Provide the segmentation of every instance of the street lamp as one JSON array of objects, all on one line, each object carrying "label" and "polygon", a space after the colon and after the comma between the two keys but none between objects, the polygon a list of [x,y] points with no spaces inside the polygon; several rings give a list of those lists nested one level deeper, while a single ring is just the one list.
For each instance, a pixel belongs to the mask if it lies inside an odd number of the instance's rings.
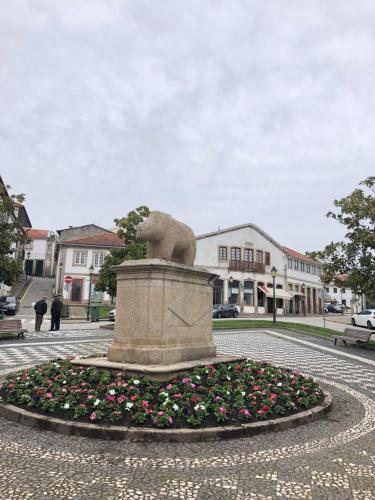
[{"label": "street lamp", "polygon": [[59,290],[60,295],[62,292],[62,274],[63,264],[62,260],[59,264],[59,283],[58,281],[59,286],[58,288]]},{"label": "street lamp", "polygon": [[90,314],[91,300],[91,296],[92,280],[92,276],[94,271],[94,267],[92,264],[89,269],[89,277],[90,275],[89,288],[88,304],[87,313],[87,321],[89,321]]},{"label": "street lamp", "polygon": [[25,268],[26,282],[28,277],[27,271],[28,273],[28,263],[30,259],[30,256],[31,254],[29,250],[26,255],[27,257],[26,266],[25,264]]},{"label": "street lamp", "polygon": [[276,322],[276,308],[275,285],[275,281],[277,274],[277,270],[275,266],[273,266],[271,270],[271,274],[273,281],[273,323],[275,326]]}]

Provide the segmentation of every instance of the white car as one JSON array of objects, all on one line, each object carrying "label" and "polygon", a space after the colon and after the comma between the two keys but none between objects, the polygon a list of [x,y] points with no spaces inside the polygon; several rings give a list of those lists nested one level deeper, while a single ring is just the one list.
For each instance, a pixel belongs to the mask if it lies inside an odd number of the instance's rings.
[{"label": "white car", "polygon": [[111,321],[115,321],[116,313],[116,309],[113,309],[109,311],[108,319]]},{"label": "white car", "polygon": [[357,314],[353,314],[351,321],[353,326],[363,326],[368,328],[371,329],[375,328],[375,309],[365,309],[363,310]]}]

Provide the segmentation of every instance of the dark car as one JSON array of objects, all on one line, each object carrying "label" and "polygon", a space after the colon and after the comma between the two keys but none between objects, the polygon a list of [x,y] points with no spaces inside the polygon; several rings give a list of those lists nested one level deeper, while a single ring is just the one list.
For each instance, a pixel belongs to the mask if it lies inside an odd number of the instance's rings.
[{"label": "dark car", "polygon": [[236,318],[238,315],[238,311],[237,307],[233,304],[216,304],[218,305],[214,305],[213,312],[213,318],[231,317]]},{"label": "dark car", "polygon": [[4,313],[8,315],[15,315],[17,312],[19,308],[19,299],[15,296],[2,296],[4,297],[0,297],[0,308],[3,312]]},{"label": "dark car", "polygon": [[325,312],[340,313],[342,313],[342,308],[334,304],[326,304],[325,307]]}]

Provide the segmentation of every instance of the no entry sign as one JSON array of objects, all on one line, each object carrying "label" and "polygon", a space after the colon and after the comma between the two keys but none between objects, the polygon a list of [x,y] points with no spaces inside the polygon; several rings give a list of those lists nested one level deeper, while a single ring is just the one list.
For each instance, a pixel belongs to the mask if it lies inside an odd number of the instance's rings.
[{"label": "no entry sign", "polygon": [[66,284],[71,284],[73,279],[72,278],[72,277],[68,275],[67,277],[66,275],[64,280]]}]

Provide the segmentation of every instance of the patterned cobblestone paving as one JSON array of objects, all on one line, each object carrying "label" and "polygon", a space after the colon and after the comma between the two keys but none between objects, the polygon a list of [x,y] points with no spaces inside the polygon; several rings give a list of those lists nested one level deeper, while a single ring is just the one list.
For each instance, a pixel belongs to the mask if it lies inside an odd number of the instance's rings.
[{"label": "patterned cobblestone paving", "polygon": [[[334,407],[327,417],[317,422],[286,431],[235,440],[205,443],[177,444],[113,442],[66,436],[30,429],[0,418],[0,498],[19,499],[23,498],[126,499],[276,499],[280,498],[307,499],[375,499],[375,370],[371,367],[349,360],[266,333],[254,332],[220,333],[215,336],[220,352],[247,355],[256,359],[263,359],[313,375],[334,395]],[[104,351],[110,340],[87,341],[54,345],[26,345],[0,349],[0,366],[3,370],[53,357]]]}]

